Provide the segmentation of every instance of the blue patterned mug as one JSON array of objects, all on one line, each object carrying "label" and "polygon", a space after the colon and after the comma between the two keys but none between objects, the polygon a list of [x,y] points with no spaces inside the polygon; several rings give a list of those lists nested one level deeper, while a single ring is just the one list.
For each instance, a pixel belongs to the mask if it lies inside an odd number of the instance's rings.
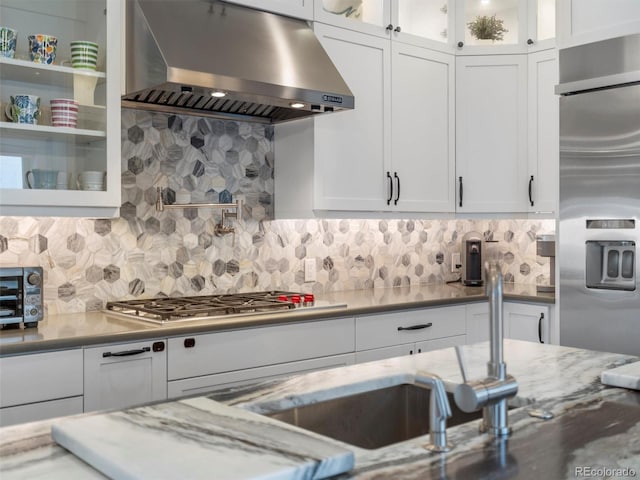
[{"label": "blue patterned mug", "polygon": [[54,64],[55,61],[58,39],[52,35],[40,34],[33,34],[28,37],[29,43],[29,51],[31,60],[36,63],[47,64]]},{"label": "blue patterned mug", "polygon": [[17,31],[13,29],[6,27],[0,27],[0,56],[7,58],[14,58],[16,49],[17,37]]},{"label": "blue patterned mug", "polygon": [[37,125],[40,114],[40,97],[35,95],[23,94],[19,94],[14,96],[10,96],[11,103],[6,106],[5,113],[9,119],[15,123]]}]

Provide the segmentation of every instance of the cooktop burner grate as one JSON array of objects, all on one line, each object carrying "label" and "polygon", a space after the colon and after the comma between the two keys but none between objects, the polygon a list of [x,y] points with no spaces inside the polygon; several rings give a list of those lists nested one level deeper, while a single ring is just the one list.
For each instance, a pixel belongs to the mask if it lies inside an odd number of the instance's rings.
[{"label": "cooktop burner grate", "polygon": [[105,305],[108,310],[141,319],[161,322],[184,319],[196,319],[202,317],[222,316],[226,315],[270,312],[279,310],[284,311],[296,308],[296,304],[291,300],[292,296],[297,295],[304,298],[304,294],[284,291],[260,292],[171,298],[167,297],[110,302]]}]

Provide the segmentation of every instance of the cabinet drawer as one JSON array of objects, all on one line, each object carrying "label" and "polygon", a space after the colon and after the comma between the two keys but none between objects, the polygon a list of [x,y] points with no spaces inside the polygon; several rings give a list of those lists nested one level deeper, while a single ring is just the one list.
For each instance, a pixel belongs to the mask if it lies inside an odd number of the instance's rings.
[{"label": "cabinet drawer", "polygon": [[77,397],[68,398],[8,407],[0,409],[0,427],[35,421],[64,416],[83,413],[83,396],[75,396]]},{"label": "cabinet drawer", "polygon": [[0,407],[4,407],[55,399],[83,395],[83,358],[81,349],[74,350],[24,355],[0,358]]},{"label": "cabinet drawer", "polygon": [[417,342],[457,335],[465,335],[465,306],[456,306],[454,307],[428,308],[362,316],[356,318],[356,351],[408,343]]},{"label": "cabinet drawer", "polygon": [[175,338],[168,339],[168,379],[171,380],[231,371],[325,356],[354,352],[354,321],[352,317],[329,320],[273,326]]},{"label": "cabinet drawer", "polygon": [[354,361],[354,353],[317,358],[281,364],[210,375],[172,381],[168,382],[168,397],[173,398],[208,393],[215,390],[284,376],[308,373],[314,371],[352,365]]}]

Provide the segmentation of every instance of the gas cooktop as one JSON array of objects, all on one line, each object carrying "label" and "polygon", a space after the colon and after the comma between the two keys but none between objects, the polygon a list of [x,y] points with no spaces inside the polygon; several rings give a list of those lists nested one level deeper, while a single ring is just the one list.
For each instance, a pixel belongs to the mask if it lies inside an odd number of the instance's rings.
[{"label": "gas cooktop", "polygon": [[105,305],[109,313],[115,313],[130,318],[162,324],[172,322],[214,319],[236,315],[246,315],[293,311],[300,308],[337,308],[346,307],[346,304],[324,304],[316,302],[313,295],[286,291],[266,291],[260,292],[181,297],[172,298],[166,297],[109,302]]}]

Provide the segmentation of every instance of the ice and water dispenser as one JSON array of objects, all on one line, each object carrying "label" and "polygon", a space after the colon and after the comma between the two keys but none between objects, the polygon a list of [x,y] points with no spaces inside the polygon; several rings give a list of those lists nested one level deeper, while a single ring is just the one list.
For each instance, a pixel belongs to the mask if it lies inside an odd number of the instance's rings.
[{"label": "ice and water dispenser", "polygon": [[[632,240],[586,240],[586,287],[594,289],[621,290],[632,291],[636,289],[636,243]],[[617,223],[612,227],[607,224],[602,225],[603,220],[587,220],[587,228],[630,228]],[[616,222],[624,222],[624,220],[616,220]],[[627,220],[628,223],[634,220]]]}]

